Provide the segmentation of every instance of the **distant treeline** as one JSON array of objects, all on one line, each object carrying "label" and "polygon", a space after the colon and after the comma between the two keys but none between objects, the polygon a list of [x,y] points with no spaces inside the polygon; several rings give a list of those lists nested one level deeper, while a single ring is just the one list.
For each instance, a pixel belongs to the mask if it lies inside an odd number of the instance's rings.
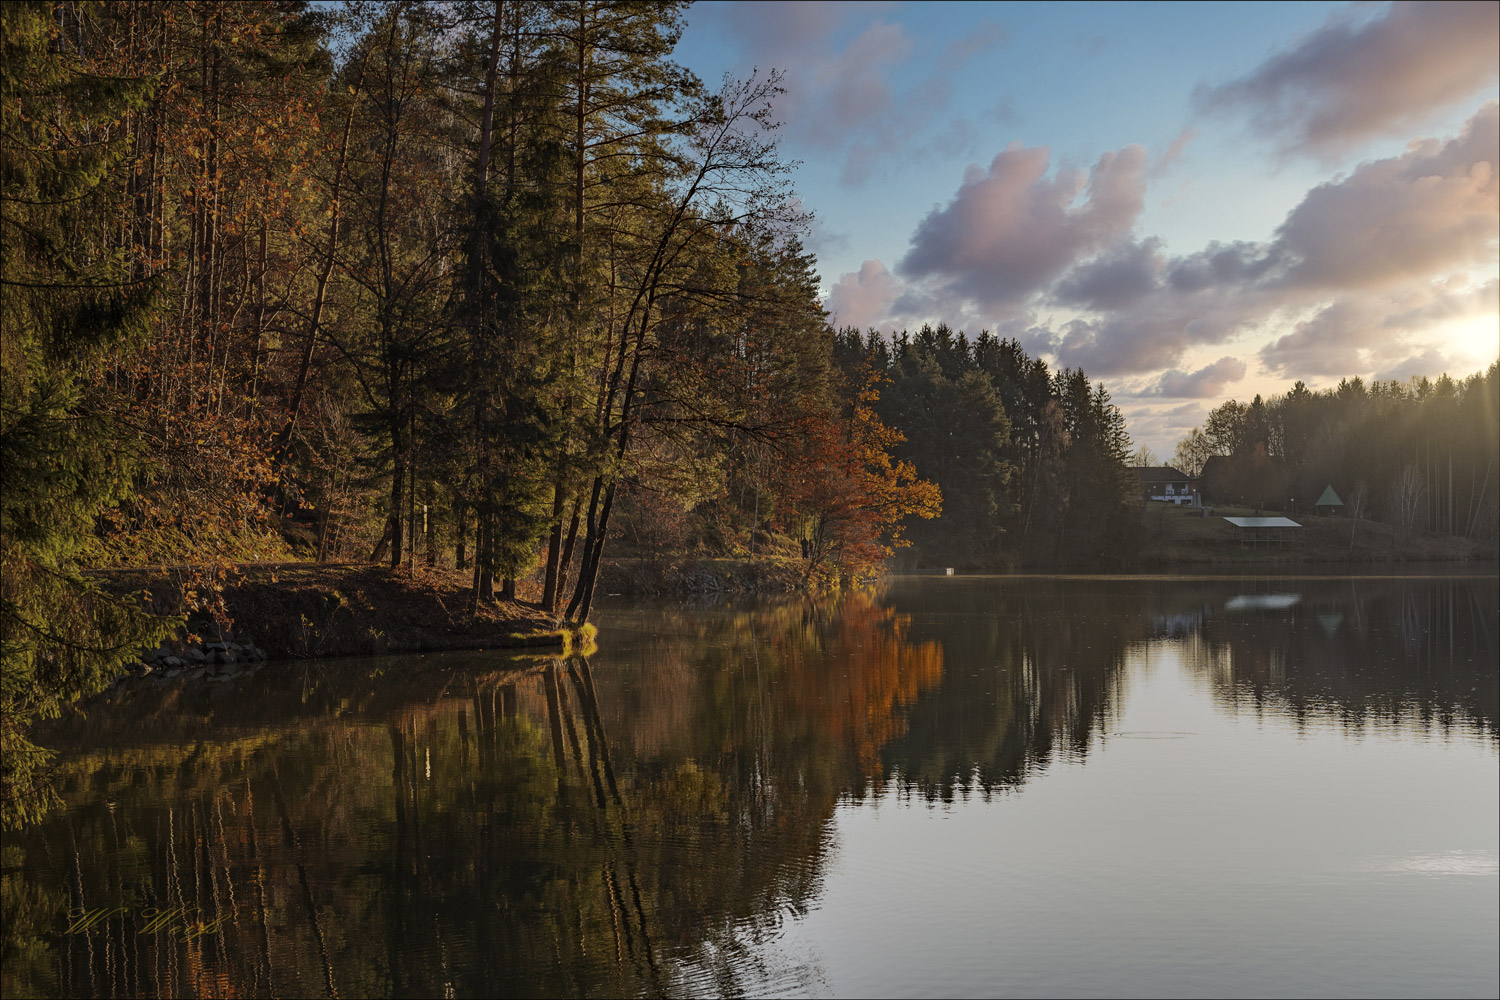
[{"label": "distant treeline", "polygon": [[1126,465],[1132,448],[1123,416],[1103,385],[1092,384],[1081,369],[1050,370],[1044,361],[1029,356],[1018,343],[983,332],[974,340],[944,324],[887,338],[847,328],[838,333],[835,351],[840,368],[850,373],[868,365],[885,381],[876,409],[883,421],[905,437],[894,453],[912,463],[918,475],[939,485],[944,499],[941,517],[909,527],[916,564],[971,570],[1058,567],[1104,568],[1128,564],[1139,546],[1141,501],[1137,478]]},{"label": "distant treeline", "polygon": [[1243,403],[1231,399],[1213,410],[1205,423],[1178,443],[1173,460],[1180,471],[1201,476],[1206,498],[1282,509],[1308,510],[1331,484],[1344,504],[1342,514],[1384,520],[1408,531],[1421,530],[1494,542],[1500,529],[1500,363],[1462,380],[1417,378],[1406,382],[1345,379],[1334,389],[1311,391],[1299,380],[1287,393]]}]

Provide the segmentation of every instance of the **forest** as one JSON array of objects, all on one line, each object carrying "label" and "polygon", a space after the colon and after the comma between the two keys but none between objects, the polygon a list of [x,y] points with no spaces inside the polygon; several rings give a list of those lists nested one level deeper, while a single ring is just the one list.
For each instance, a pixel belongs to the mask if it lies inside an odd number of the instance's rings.
[{"label": "forest", "polygon": [[912,548],[905,561],[972,571],[1025,568],[1109,568],[1129,565],[1140,542],[1140,492],[1136,475],[1128,468],[1132,449],[1124,417],[1103,385],[1092,383],[1081,369],[1050,370],[1042,359],[1030,357],[1018,342],[982,331],[975,339],[942,324],[889,338],[847,329],[838,332],[835,354],[841,371],[875,370],[884,385],[874,408],[883,421],[903,435],[893,454],[911,463],[918,475],[937,484],[943,497],[942,517],[910,525]]},{"label": "forest", "polygon": [[1314,392],[1299,380],[1286,393],[1245,403],[1230,399],[1214,409],[1205,422],[1176,444],[1174,466],[1192,476],[1202,475],[1205,499],[1254,505],[1277,510],[1311,510],[1327,486],[1333,486],[1347,516],[1383,520],[1402,530],[1461,536],[1492,547],[1500,534],[1500,363],[1460,380],[1444,375],[1435,380],[1419,377],[1406,382],[1347,378],[1334,388]]},{"label": "forest", "polygon": [[[374,562],[410,572],[417,564],[471,574],[470,607],[515,597],[524,578],[541,608],[574,623],[588,620],[607,543],[634,536],[713,556],[791,552],[810,587],[861,577],[905,544],[908,521],[925,563],[966,552],[965,531],[985,539],[965,566],[1054,559],[1103,544],[1061,499],[1088,477],[1120,473],[1124,422],[1079,372],[1053,376],[1013,346],[930,331],[886,345],[833,331],[819,301],[816,262],[801,242],[809,224],[776,141],[777,73],[708,86],[672,61],[686,5],[653,3],[175,2],[3,5],[0,317],[3,321],[3,684],[4,800],[20,801],[47,756],[25,737],[30,723],[107,686],[125,664],[182,627],[182,611],[220,611],[226,577],[238,566],[296,561]],[[99,569],[156,566],[182,582],[175,613],[99,584]],[[982,408],[979,448],[933,422],[938,403]]]}]

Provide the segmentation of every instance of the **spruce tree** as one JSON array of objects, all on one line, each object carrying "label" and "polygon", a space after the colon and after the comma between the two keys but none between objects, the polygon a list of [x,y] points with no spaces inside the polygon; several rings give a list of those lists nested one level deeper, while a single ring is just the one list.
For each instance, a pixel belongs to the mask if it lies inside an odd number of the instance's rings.
[{"label": "spruce tree", "polygon": [[27,738],[34,719],[56,716],[64,704],[103,689],[143,645],[159,640],[168,624],[135,605],[107,594],[81,573],[95,544],[97,519],[129,497],[144,459],[131,435],[127,401],[115,388],[152,320],[153,281],[132,275],[133,248],[126,242],[123,119],[148,99],[152,80],[110,74],[89,52],[97,39],[94,4],[7,3],[0,8],[0,343],[0,454],[5,476],[0,507],[0,817],[8,828],[37,817],[53,797],[44,777],[48,754]]}]

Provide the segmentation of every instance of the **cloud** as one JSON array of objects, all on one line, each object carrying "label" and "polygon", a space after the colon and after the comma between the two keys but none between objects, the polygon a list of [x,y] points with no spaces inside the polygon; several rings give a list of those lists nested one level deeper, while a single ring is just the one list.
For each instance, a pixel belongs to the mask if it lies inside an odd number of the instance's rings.
[{"label": "cloud", "polygon": [[1405,382],[1414,377],[1439,375],[1445,373],[1461,377],[1469,373],[1472,367],[1471,360],[1436,347],[1428,347],[1399,361],[1385,364],[1384,369],[1375,373],[1377,380]]},{"label": "cloud", "polygon": [[1500,105],[1491,100],[1469,119],[1459,137],[1443,144],[1430,140],[1415,144],[1402,156],[1362,163],[1350,176],[1315,187],[1289,215],[1276,234],[1276,251],[1292,261],[1286,276],[1288,283],[1314,287],[1369,288],[1492,259],[1497,238],[1497,207],[1500,197]]},{"label": "cloud", "polygon": [[1012,126],[1018,124],[1021,119],[1014,102],[1010,96],[1002,95],[987,109],[980,114],[981,121],[991,121],[1004,126]]},{"label": "cloud", "polygon": [[1247,371],[1246,362],[1231,356],[1225,356],[1194,372],[1184,372],[1178,369],[1172,369],[1163,373],[1156,386],[1155,393],[1162,396],[1185,398],[1210,398],[1222,396],[1227,386],[1244,378]]},{"label": "cloud", "polygon": [[1197,136],[1197,129],[1192,127],[1186,127],[1172,141],[1168,147],[1150,168],[1150,176],[1154,179],[1162,177],[1173,166],[1180,160],[1187,147]]},{"label": "cloud", "polygon": [[[1258,357],[1268,372],[1315,375],[1367,372],[1421,352],[1451,334],[1445,328],[1495,301],[1494,273],[1500,239],[1500,105],[1490,101],[1479,108],[1455,138],[1413,142],[1403,154],[1367,162],[1307,192],[1267,242],[1212,243],[1193,253],[1169,256],[1161,239],[1134,234],[1145,191],[1145,153],[1137,146],[1104,155],[1087,175],[1078,170],[1051,171],[1047,148],[1011,145],[985,168],[970,167],[953,198],[921,220],[899,265],[888,320],[914,324],[930,318],[978,327],[1026,320],[1025,337],[1060,363],[1110,375],[1166,371],[1150,391],[1170,395],[1212,394],[1245,374],[1242,368],[1221,363],[1193,373],[1180,370],[1181,357],[1191,349],[1221,345],[1245,334],[1273,333]],[[1031,318],[1050,309],[1062,315],[1039,323]]]},{"label": "cloud", "polygon": [[878,18],[864,25],[845,44],[838,43],[854,9],[844,3],[810,2],[790,4],[743,3],[706,7],[705,15],[719,20],[721,30],[744,54],[737,72],[743,77],[755,66],[782,70],[786,92],[777,102],[777,113],[797,139],[822,150],[836,149],[890,115],[896,102],[888,81],[891,68],[907,61],[914,43],[901,26]]},{"label": "cloud", "polygon": [[755,67],[782,69],[786,91],[775,107],[791,139],[816,151],[820,159],[841,160],[840,183],[856,189],[883,170],[946,154],[969,155],[980,128],[951,114],[955,75],[972,59],[1005,43],[1003,28],[986,20],[938,52],[931,52],[930,69],[920,63],[922,32],[910,32],[900,23],[883,17],[882,5],[835,3],[742,3],[704,6],[694,19],[713,24],[740,53],[735,72],[744,77]]},{"label": "cloud", "polygon": [[1129,374],[1174,368],[1188,348],[1220,344],[1255,325],[1265,314],[1267,307],[1254,296],[1241,297],[1228,290],[1217,290],[1184,297],[1165,290],[1147,302],[1130,309],[1107,313],[1103,316],[1078,318],[1064,323],[1054,353],[1060,364],[1084,368],[1092,374]]},{"label": "cloud", "polygon": [[[839,280],[828,298],[841,323],[892,330],[943,320],[958,328],[1002,330],[1032,351],[1097,376],[1136,378],[1131,390],[1139,398],[1212,398],[1247,375],[1249,358],[1224,353],[1223,346],[1251,336],[1261,342],[1254,359],[1269,374],[1309,378],[1392,371],[1417,364],[1463,366],[1458,360],[1491,351],[1479,322],[1500,310],[1500,282],[1494,277],[1500,254],[1500,103],[1481,105],[1454,137],[1413,142],[1403,154],[1368,161],[1308,191],[1267,242],[1212,243],[1192,253],[1171,255],[1160,238],[1136,233],[1146,191],[1147,156],[1138,145],[1107,153],[1088,170],[1052,169],[1050,149],[1012,144],[985,166],[970,166],[952,197],[923,217],[895,268],[874,259]],[[1218,361],[1195,369],[1182,365],[1184,355],[1220,347]]]},{"label": "cloud", "polygon": [[814,61],[800,70],[792,70],[799,78],[798,85],[807,87],[809,93],[803,98],[812,113],[802,123],[803,139],[815,144],[836,148],[849,133],[862,131],[891,115],[895,104],[888,81],[889,66],[904,62],[911,48],[911,40],[899,25],[876,21],[856,36],[846,47],[829,58]]},{"label": "cloud", "polygon": [[781,57],[773,65],[790,65],[787,61],[796,56],[814,56],[827,50],[833,35],[849,13],[848,5],[837,0],[804,0],[795,4],[750,2],[710,6],[694,16],[721,17],[727,34],[739,41],[745,49],[757,55]]},{"label": "cloud", "polygon": [[824,305],[833,317],[833,323],[839,327],[854,327],[861,330],[868,329],[887,317],[899,294],[897,279],[877,260],[864,260],[859,271],[846,273],[834,284]]},{"label": "cloud", "polygon": [[1000,25],[993,21],[985,20],[976,25],[974,29],[964,36],[951,42],[944,51],[940,62],[960,68],[976,55],[1002,46],[1006,40],[1006,33]]},{"label": "cloud", "polygon": [[1123,244],[1092,260],[1075,267],[1053,290],[1052,297],[1060,303],[1098,311],[1122,308],[1143,299],[1159,287],[1164,261],[1160,251],[1161,241],[1154,237],[1142,241]]},{"label": "cloud", "polygon": [[1049,176],[1050,149],[1013,144],[994,158],[987,170],[970,167],[960,188],[948,205],[932,211],[919,224],[897,271],[911,279],[936,279],[956,293],[990,308],[1017,303],[1043,288],[1082,256],[1125,239],[1143,208],[1145,152],[1139,145],[1104,154],[1088,174],[1068,169]]},{"label": "cloud", "polygon": [[[1372,371],[1393,372],[1402,380],[1414,373],[1436,374],[1443,370],[1457,371],[1478,360],[1464,347],[1448,343],[1441,328],[1452,321],[1492,316],[1500,306],[1496,300],[1497,280],[1480,284],[1416,282],[1377,294],[1356,294],[1340,297],[1294,325],[1292,331],[1265,344],[1259,357],[1267,369],[1286,376],[1334,375]],[[1420,362],[1427,367],[1412,367]]]},{"label": "cloud", "polygon": [[1170,464],[1176,442],[1186,435],[1193,427],[1201,425],[1206,418],[1207,412],[1201,404],[1195,402],[1165,407],[1117,397],[1118,404],[1126,417],[1132,442],[1137,446],[1145,445],[1154,451],[1162,463]]},{"label": "cloud", "polygon": [[1256,129],[1276,136],[1283,151],[1328,155],[1344,151],[1372,137],[1395,134],[1420,124],[1427,116],[1474,95],[1500,74],[1500,6],[1492,2],[1425,2],[1396,2],[1374,18],[1362,18],[1363,6],[1346,9],[1291,48],[1275,55],[1244,77],[1216,87],[1201,87],[1195,96],[1200,109],[1211,112],[1247,112]]},{"label": "cloud", "polygon": [[794,195],[786,200],[784,208],[788,217],[804,219],[806,226],[806,233],[803,241],[806,248],[816,254],[828,254],[847,249],[851,243],[847,233],[830,227],[823,217],[812,211],[800,196]]},{"label": "cloud", "polygon": [[1265,345],[1260,352],[1261,361],[1272,371],[1301,376],[1330,375],[1371,370],[1369,351],[1378,342],[1382,319],[1379,302],[1368,298],[1351,298],[1334,302],[1318,311],[1309,318],[1296,323],[1291,332]]},{"label": "cloud", "polygon": [[1492,279],[1480,285],[1461,280],[1434,286],[1431,299],[1417,306],[1389,315],[1384,322],[1388,328],[1412,331],[1440,323],[1477,317],[1493,316],[1500,312],[1500,279]]}]

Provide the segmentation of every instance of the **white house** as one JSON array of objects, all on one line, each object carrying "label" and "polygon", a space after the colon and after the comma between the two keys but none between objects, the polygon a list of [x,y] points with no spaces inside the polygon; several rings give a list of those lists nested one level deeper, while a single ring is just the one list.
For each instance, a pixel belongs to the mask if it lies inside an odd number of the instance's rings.
[{"label": "white house", "polygon": [[1133,471],[1139,476],[1143,496],[1147,499],[1168,502],[1177,505],[1202,506],[1196,480],[1173,467],[1134,467]]}]

